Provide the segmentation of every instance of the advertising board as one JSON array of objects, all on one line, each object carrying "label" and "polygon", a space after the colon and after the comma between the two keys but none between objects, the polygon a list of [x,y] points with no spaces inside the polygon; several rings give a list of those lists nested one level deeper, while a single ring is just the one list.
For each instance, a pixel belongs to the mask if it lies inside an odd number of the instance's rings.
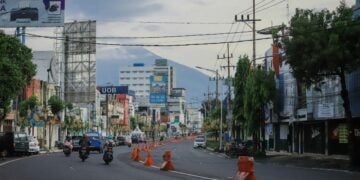
[{"label": "advertising board", "polygon": [[64,26],[65,0],[0,0],[0,27],[55,27]]},{"label": "advertising board", "polygon": [[166,102],[166,83],[167,77],[165,76],[150,76],[150,103],[153,104],[165,104]]}]

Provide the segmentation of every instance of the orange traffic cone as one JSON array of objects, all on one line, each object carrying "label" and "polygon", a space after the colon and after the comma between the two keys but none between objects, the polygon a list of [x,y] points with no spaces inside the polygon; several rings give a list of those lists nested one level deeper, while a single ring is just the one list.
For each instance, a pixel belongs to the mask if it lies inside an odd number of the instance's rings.
[{"label": "orange traffic cone", "polygon": [[136,148],[137,148],[135,145],[134,147],[131,154],[131,159],[134,160],[136,156]]},{"label": "orange traffic cone", "polygon": [[244,156],[240,156],[238,160],[238,169],[237,176],[241,177],[245,180],[256,180],[254,168],[254,159],[252,157]]},{"label": "orange traffic cone", "polygon": [[160,169],[161,170],[167,171],[171,170],[175,170],[173,165],[171,161],[171,151],[165,151],[164,156],[163,154],[163,159],[164,161]]},{"label": "orange traffic cone", "polygon": [[139,148],[136,148],[136,151],[135,156],[133,160],[136,161],[140,161],[141,159],[141,152]]},{"label": "orange traffic cone", "polygon": [[147,157],[144,163],[144,165],[149,166],[155,165],[154,164],[154,162],[151,156],[151,150],[148,146],[146,151],[147,153]]}]

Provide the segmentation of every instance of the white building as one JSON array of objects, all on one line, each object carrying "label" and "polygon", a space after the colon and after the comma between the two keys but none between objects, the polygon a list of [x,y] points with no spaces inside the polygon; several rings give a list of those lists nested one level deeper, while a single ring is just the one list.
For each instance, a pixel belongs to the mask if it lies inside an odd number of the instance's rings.
[{"label": "white building", "polygon": [[119,82],[120,86],[128,86],[130,91],[131,90],[135,92],[135,97],[137,104],[136,106],[147,106],[149,105],[150,85],[150,76],[153,75],[154,67],[152,66],[146,66],[142,63],[135,63],[131,66],[123,67],[120,68],[120,76]]},{"label": "white building", "polygon": [[192,132],[201,133],[201,132],[203,125],[203,117],[201,113],[198,108],[187,108],[187,126],[191,133]]}]

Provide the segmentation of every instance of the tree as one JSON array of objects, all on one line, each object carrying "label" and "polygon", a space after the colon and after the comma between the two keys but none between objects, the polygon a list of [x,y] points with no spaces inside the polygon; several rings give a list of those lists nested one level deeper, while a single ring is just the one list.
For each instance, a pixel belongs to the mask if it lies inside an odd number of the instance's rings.
[{"label": "tree", "polygon": [[340,6],[334,11],[323,10],[316,12],[313,10],[296,9],[296,14],[292,17],[289,32],[289,37],[283,38],[282,41],[287,57],[286,61],[292,68],[294,76],[299,80],[305,83],[307,87],[318,84],[327,78],[338,77],[341,83],[341,96],[344,102],[343,104],[349,131],[348,140],[350,160],[352,165],[360,165],[360,146],[354,143],[354,123],[351,112],[350,104],[345,75],[354,71],[359,68],[360,62],[360,18],[354,19],[352,9],[346,6],[344,2],[341,2]]},{"label": "tree", "polygon": [[[244,98],[244,116],[245,120],[244,125],[246,130],[248,134],[253,136],[253,140],[255,144],[255,151],[258,147],[259,143],[258,144],[259,136],[260,129],[261,131],[263,143],[265,139],[264,126],[265,128],[264,120],[262,117],[264,105],[269,102],[274,100],[276,92],[274,74],[272,71],[268,72],[260,67],[256,68],[251,70],[246,80]],[[265,146],[262,146],[264,151]]]},{"label": "tree", "polygon": [[29,119],[28,120],[29,112],[27,111],[30,111],[31,115],[35,114],[36,107],[38,104],[38,100],[36,96],[31,96],[26,100],[25,100],[20,103],[19,114],[20,118],[21,116],[21,125],[20,123],[21,128],[30,127],[31,125]]},{"label": "tree", "polygon": [[240,124],[244,124],[245,120],[244,115],[244,100],[243,102],[244,96],[246,79],[247,79],[249,72],[251,63],[248,57],[249,56],[243,55],[245,56],[240,56],[237,64],[234,82],[234,93],[235,95],[233,104],[233,112],[236,130],[236,138],[239,139],[240,137]]},{"label": "tree", "polygon": [[19,95],[19,94],[26,84],[30,82],[32,78],[36,73],[36,66],[31,62],[32,54],[31,50],[22,44],[21,44],[19,40],[13,37],[0,33],[0,73],[1,71],[0,80],[0,108],[5,112],[1,113],[0,121],[4,118],[9,111],[10,101]]},{"label": "tree", "polygon": [[[55,94],[53,97],[52,95],[48,101],[49,106],[51,111],[54,116],[54,120],[58,120],[60,119],[56,119],[61,111],[65,108],[64,102],[57,96]],[[51,122],[50,124],[49,122],[49,149],[51,149],[52,132]]]}]

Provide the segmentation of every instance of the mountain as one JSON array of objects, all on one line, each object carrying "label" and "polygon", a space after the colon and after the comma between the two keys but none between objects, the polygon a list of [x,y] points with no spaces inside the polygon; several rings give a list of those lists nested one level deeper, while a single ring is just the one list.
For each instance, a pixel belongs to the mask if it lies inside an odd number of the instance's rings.
[{"label": "mountain", "polygon": [[[97,70],[96,74],[97,80],[97,85],[100,86],[110,83],[115,85],[119,84],[119,68],[122,66],[132,66],[133,63],[143,63],[146,65],[153,65],[156,59],[165,59],[143,48],[139,47],[132,47],[130,48],[123,48],[104,50],[98,51],[97,58]],[[206,75],[197,70],[170,60],[168,60],[169,65],[173,66],[175,68],[176,76],[176,87],[182,88],[186,88],[186,98],[187,102],[192,102],[194,106],[198,106],[203,99],[205,98],[204,95],[208,90],[208,85],[210,85],[210,89],[214,89],[216,83],[209,82],[209,76]]]}]

